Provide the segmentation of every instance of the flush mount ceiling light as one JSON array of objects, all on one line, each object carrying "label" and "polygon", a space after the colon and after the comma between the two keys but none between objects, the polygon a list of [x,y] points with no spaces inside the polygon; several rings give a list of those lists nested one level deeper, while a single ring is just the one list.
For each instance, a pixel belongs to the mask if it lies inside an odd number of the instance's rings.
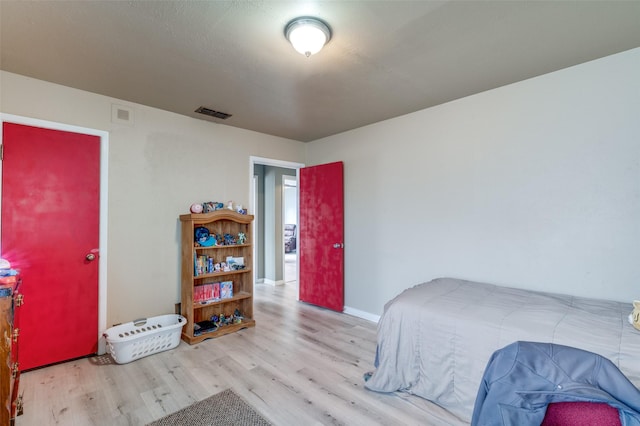
[{"label": "flush mount ceiling light", "polygon": [[325,44],[331,39],[331,30],[325,23],[316,18],[310,17],[299,17],[289,22],[285,28],[285,35],[296,51],[308,57],[320,51]]}]

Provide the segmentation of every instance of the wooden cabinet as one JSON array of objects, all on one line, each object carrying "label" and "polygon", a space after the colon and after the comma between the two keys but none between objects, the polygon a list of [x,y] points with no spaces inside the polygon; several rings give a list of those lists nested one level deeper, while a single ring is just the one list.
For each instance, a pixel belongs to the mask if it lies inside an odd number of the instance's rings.
[{"label": "wooden cabinet", "polygon": [[[190,344],[197,343],[205,339],[215,337],[234,332],[240,329],[255,326],[253,315],[253,248],[252,215],[244,215],[227,209],[207,213],[181,215],[181,314],[189,321],[182,333],[182,339]],[[198,228],[205,228],[207,232],[199,229],[199,233],[209,234],[209,238],[202,245],[197,242],[195,233]],[[207,327],[197,329],[196,324],[206,322],[209,327],[213,323],[218,327],[211,331],[204,331]],[[232,290],[231,297],[224,297],[229,295],[228,289]],[[216,240],[215,245],[210,245],[212,240]]]},{"label": "wooden cabinet", "polygon": [[0,345],[0,425],[14,425],[16,416],[22,413],[21,398],[18,397],[18,391],[20,375],[17,350],[18,349],[19,329],[17,325],[17,309],[22,303],[22,297],[18,292],[20,281],[18,276],[0,277],[0,336],[1,340]]}]

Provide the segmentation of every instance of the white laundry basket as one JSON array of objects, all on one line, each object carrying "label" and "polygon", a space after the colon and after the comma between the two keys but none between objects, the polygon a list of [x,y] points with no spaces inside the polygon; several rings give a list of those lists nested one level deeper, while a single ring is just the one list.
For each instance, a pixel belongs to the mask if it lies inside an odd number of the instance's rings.
[{"label": "white laundry basket", "polygon": [[117,364],[124,364],[146,356],[177,347],[180,341],[182,327],[187,324],[186,318],[176,314],[170,314],[140,319],[110,328],[104,333],[108,350]]}]

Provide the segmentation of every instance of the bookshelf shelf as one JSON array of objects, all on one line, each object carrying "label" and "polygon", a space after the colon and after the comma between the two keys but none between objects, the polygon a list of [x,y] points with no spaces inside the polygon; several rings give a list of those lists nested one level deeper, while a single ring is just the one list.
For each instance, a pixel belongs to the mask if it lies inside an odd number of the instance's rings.
[{"label": "bookshelf shelf", "polygon": [[198,275],[194,275],[194,280],[209,278],[220,277],[231,275],[243,274],[252,272],[248,269],[242,269],[244,270],[227,271],[223,272],[219,272],[209,273]]},{"label": "bookshelf shelf", "polygon": [[230,248],[240,248],[251,247],[251,245],[249,244],[234,244],[232,245],[211,246],[207,247],[199,246],[194,247],[195,251],[206,250],[228,249]]},{"label": "bookshelf shelf", "polygon": [[245,328],[255,326],[255,321],[250,320],[245,323],[239,324],[233,324],[224,326],[213,331],[203,333],[194,337],[194,340],[199,341],[224,335],[232,333]]},{"label": "bookshelf shelf", "polygon": [[[253,215],[245,215],[229,210],[220,210],[209,213],[180,215],[181,225],[181,313],[189,322],[182,332],[182,339],[191,345],[203,340],[228,334],[244,328],[256,326],[253,317],[252,227]],[[196,245],[194,230],[199,227],[206,227],[210,234],[220,235],[229,234],[236,237],[242,232],[246,238],[246,243],[240,244],[205,246]],[[219,325],[217,329],[199,334],[194,328],[195,324],[210,321],[215,317],[233,317],[237,311],[243,316],[241,322]],[[244,269],[212,272],[211,265],[225,262],[231,257],[244,260]],[[221,297],[223,285],[228,286],[231,281],[232,297],[211,300],[214,297]],[[208,260],[204,268],[201,260]],[[217,290],[221,294],[214,294]]]},{"label": "bookshelf shelf", "polygon": [[240,294],[234,295],[234,297],[226,299],[213,300],[201,302],[194,303],[193,310],[198,309],[205,308],[209,306],[223,304],[228,303],[235,300],[240,300],[250,298],[252,297],[252,294],[245,292],[241,292]]}]

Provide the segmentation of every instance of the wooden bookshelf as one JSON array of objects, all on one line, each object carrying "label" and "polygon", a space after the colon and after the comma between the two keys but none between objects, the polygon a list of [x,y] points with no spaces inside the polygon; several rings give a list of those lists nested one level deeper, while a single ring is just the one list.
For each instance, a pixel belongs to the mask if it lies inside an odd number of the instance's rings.
[{"label": "wooden bookshelf", "polygon": [[[255,326],[253,315],[253,272],[252,267],[253,243],[252,224],[254,217],[250,215],[245,215],[224,208],[210,213],[181,215],[181,245],[182,249],[181,262],[181,314],[189,321],[182,333],[182,339],[191,344],[237,331],[244,328]],[[200,301],[194,298],[197,287],[232,280],[233,296],[229,298]],[[246,240],[242,243],[201,246],[195,241],[195,231],[196,227],[205,227],[211,235],[220,235],[229,234],[237,240],[240,233],[244,234]],[[213,265],[226,262],[227,257],[244,258],[244,269],[211,271],[205,264],[202,271],[197,271],[197,256],[213,258]],[[243,318],[239,322],[220,325],[215,330],[197,335],[194,329],[194,324],[220,316],[233,317],[237,309]]]}]

